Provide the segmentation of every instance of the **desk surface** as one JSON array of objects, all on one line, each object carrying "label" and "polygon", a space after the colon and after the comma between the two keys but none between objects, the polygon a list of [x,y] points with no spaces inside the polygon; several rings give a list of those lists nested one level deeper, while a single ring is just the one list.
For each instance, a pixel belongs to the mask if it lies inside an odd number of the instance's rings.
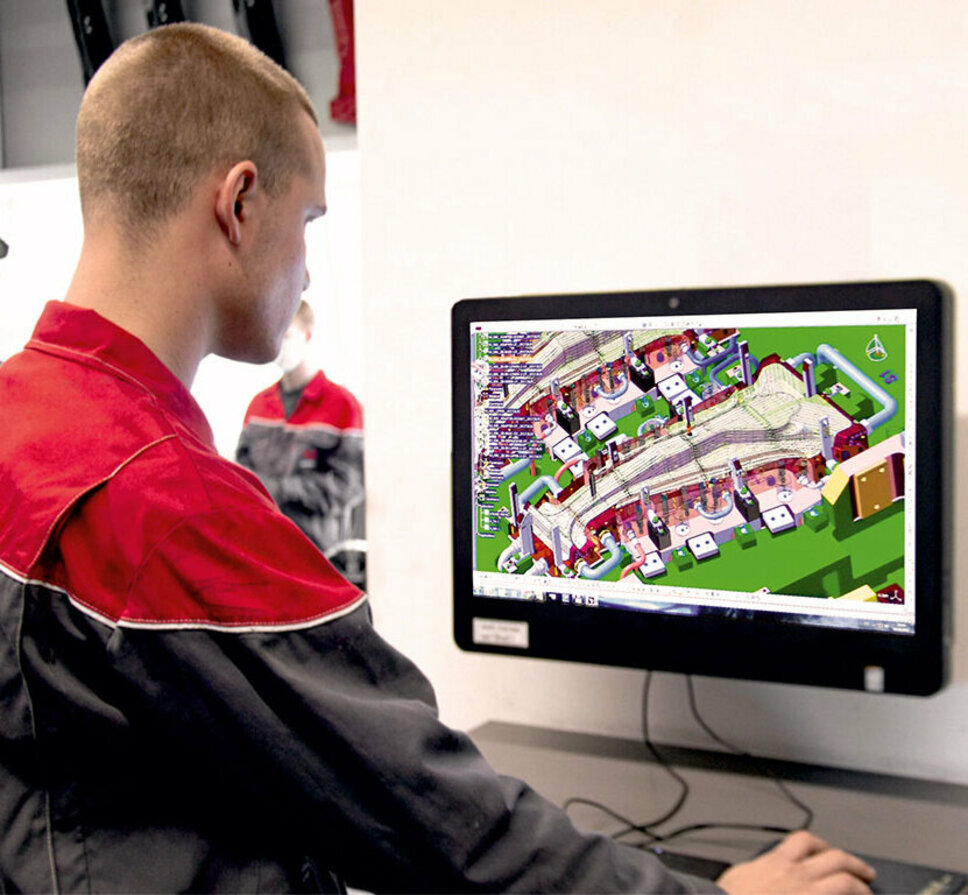
[{"label": "desk surface", "polygon": [[[681,813],[662,829],[715,821],[790,827],[800,824],[803,813],[787,800],[767,774],[778,776],[814,813],[812,832],[850,851],[903,861],[968,872],[968,786],[788,762],[758,759],[659,744],[659,748],[688,782],[692,792]],[[469,733],[496,770],[522,779],[558,805],[574,795],[595,800],[636,821],[646,821],[668,809],[679,791],[676,782],[655,762],[642,743],[620,739],[489,721]],[[749,858],[778,835],[734,830],[709,830],[674,839],[668,849],[735,863]],[[621,828],[621,824],[590,808],[574,806],[570,813],[577,826],[609,834]]]}]

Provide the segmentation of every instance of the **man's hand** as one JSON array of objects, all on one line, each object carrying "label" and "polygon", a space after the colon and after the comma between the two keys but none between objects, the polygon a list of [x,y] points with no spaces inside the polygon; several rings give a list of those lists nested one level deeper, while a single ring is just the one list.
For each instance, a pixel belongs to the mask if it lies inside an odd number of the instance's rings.
[{"label": "man's hand", "polygon": [[801,831],[790,835],[774,848],[752,861],[738,864],[723,873],[716,882],[731,895],[808,895],[869,895],[870,891],[868,884],[874,879],[875,871],[862,860],[841,850],[831,848],[826,842],[807,832]]}]

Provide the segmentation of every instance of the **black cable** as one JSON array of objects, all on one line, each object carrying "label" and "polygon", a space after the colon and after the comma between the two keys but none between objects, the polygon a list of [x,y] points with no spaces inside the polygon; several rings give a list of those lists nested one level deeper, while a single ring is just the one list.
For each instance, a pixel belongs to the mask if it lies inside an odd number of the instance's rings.
[{"label": "black cable", "polygon": [[775,785],[792,804],[804,813],[804,818],[795,830],[808,830],[814,819],[814,811],[794,794],[780,777],[764,764],[760,758],[724,739],[703,719],[698,709],[692,675],[685,675],[689,705],[694,718],[705,733],[715,742],[737,755],[752,760],[760,773],[771,778]]},{"label": "black cable", "polygon": [[658,818],[647,823],[638,824],[637,828],[643,832],[651,835],[651,828],[656,827],[666,822],[676,815],[683,807],[690,793],[689,783],[680,775],[666,758],[660,753],[651,739],[648,718],[649,701],[652,677],[653,672],[649,669],[646,673],[643,689],[642,706],[642,728],[644,744],[657,763],[674,779],[679,783],[680,787],[679,795],[671,808]]},{"label": "black cable", "polygon": [[717,733],[700,714],[691,675],[686,675],[688,702],[694,719],[707,736],[733,754],[751,759],[761,774],[770,777],[786,798],[804,813],[804,819],[796,828],[733,822],[711,822],[690,824],[660,834],[654,829],[667,822],[681,810],[690,793],[689,784],[659,751],[651,738],[648,721],[648,710],[652,673],[650,669],[646,674],[643,690],[642,724],[644,744],[657,763],[680,784],[680,792],[673,806],[658,818],[647,822],[637,823],[597,801],[580,797],[571,797],[562,804],[566,811],[573,805],[583,805],[596,809],[626,826],[611,834],[611,838],[618,840],[632,833],[638,833],[648,837],[644,842],[636,843],[636,847],[647,848],[658,842],[666,842],[690,833],[714,829],[734,829],[785,835],[795,831],[808,829],[814,818],[814,812],[787,787],[783,781],[755,755],[731,743]]},{"label": "black cable", "polygon": [[[687,834],[701,831],[717,829],[750,830],[756,832],[766,832],[779,835],[786,835],[797,830],[806,830],[810,825],[814,817],[812,809],[799,799],[773,771],[762,763],[758,757],[728,741],[716,732],[705,720],[699,711],[692,676],[685,674],[689,706],[694,719],[703,731],[714,741],[732,753],[752,760],[761,774],[770,777],[786,798],[804,813],[804,818],[800,825],[794,828],[771,825],[765,825],[734,822],[710,822],[689,824],[673,830],[658,834],[650,830],[642,830],[649,838],[644,842],[637,844],[641,848],[646,848],[658,842],[664,843]],[[624,830],[620,835],[626,835],[631,830]]]},{"label": "black cable", "polygon": [[645,675],[642,699],[642,729],[643,743],[657,764],[671,776],[679,785],[679,792],[672,806],[664,813],[655,819],[645,822],[635,822],[599,802],[581,797],[572,797],[565,800],[562,807],[567,811],[572,805],[581,804],[594,808],[626,825],[623,829],[611,835],[614,840],[635,832],[648,836],[656,836],[652,829],[667,822],[679,812],[689,796],[690,788],[688,783],[658,750],[651,738],[648,720],[649,699],[653,671],[647,670]]},{"label": "black cable", "polygon": [[624,824],[625,828],[609,835],[613,839],[619,839],[632,832],[639,832],[641,825],[622,815],[603,803],[587,798],[575,796],[567,798],[563,803],[562,807],[567,812],[572,805],[583,805],[594,809]]}]

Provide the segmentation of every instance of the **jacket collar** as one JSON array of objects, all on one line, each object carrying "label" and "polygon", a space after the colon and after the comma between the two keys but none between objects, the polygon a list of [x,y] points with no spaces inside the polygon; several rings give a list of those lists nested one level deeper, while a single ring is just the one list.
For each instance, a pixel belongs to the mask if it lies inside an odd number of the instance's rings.
[{"label": "jacket collar", "polygon": [[46,304],[26,348],[45,351],[103,368],[105,372],[138,385],[151,395],[161,408],[181,422],[195,437],[214,449],[214,437],[204,413],[187,388],[142,341],[92,310],[78,307],[62,301],[53,301]]},{"label": "jacket collar", "polygon": [[303,393],[305,397],[311,400],[318,398],[326,386],[328,380],[322,370],[318,370],[306,386]]}]

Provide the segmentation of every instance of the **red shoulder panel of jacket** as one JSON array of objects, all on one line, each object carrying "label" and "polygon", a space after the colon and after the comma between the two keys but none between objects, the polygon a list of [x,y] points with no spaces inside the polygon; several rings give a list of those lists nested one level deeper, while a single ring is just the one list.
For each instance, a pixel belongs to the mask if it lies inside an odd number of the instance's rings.
[{"label": "red shoulder panel of jacket", "polygon": [[320,370],[306,388],[303,397],[289,421],[293,425],[306,425],[316,423],[321,423],[342,431],[363,429],[363,413],[361,404],[348,389],[326,378]]},{"label": "red shoulder panel of jacket", "polygon": [[322,425],[340,431],[363,431],[363,410],[359,401],[348,389],[328,379],[323,371],[318,371],[306,387],[292,416],[286,420],[278,382],[258,393],[249,404],[244,419],[245,425],[252,421],[275,423],[298,428],[307,426]]},{"label": "red shoulder panel of jacket", "polygon": [[133,383],[100,372],[88,364],[29,349],[5,362],[0,369],[0,411],[4,420],[0,440],[0,528],[0,558],[17,571],[29,573],[51,535],[70,508],[92,488],[109,478],[123,462],[151,445],[176,436],[176,429],[154,407],[151,395]]},{"label": "red shoulder panel of jacket", "polygon": [[0,365],[0,494],[0,562],[19,576],[41,580],[66,590],[79,604],[108,621],[148,624],[209,624],[234,627],[297,624],[337,614],[361,601],[361,593],[339,576],[295,526],[280,514],[255,476],[216,454],[205,417],[186,389],[140,341],[94,313],[53,302],[44,312],[28,349]]},{"label": "red shoulder panel of jacket", "polygon": [[284,420],[284,413],[279,388],[279,383],[275,383],[257,394],[251,401],[245,413],[244,422],[248,423],[252,417],[271,420]]},{"label": "red shoulder panel of jacket", "polygon": [[89,496],[65,524],[58,543],[64,562],[51,572],[52,581],[106,620],[129,626],[198,627],[241,629],[289,628],[333,618],[355,607],[362,599],[361,592],[344,580],[292,522],[281,514],[253,474],[230,462],[174,439],[148,450]]}]

